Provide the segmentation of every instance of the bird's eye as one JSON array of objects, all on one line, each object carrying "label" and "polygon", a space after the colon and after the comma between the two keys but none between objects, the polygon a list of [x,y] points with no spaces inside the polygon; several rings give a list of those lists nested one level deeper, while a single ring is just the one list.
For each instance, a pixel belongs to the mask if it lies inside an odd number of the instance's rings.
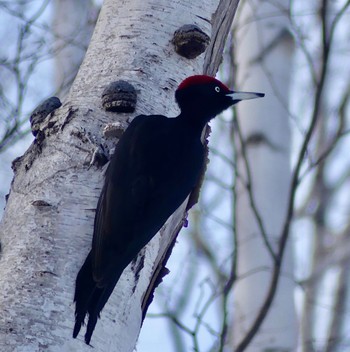
[{"label": "bird's eye", "polygon": [[215,89],[216,92],[220,92],[220,87],[216,86]]}]

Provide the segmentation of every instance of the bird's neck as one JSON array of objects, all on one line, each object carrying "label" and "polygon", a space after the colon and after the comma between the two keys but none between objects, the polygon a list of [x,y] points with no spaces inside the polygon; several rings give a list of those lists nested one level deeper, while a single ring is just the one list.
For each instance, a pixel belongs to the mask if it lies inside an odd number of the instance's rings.
[{"label": "bird's neck", "polygon": [[180,112],[182,113],[177,117],[178,121],[188,129],[192,131],[195,134],[200,137],[204,128],[206,125],[211,119],[210,117],[204,117],[195,112],[191,113],[184,112]]}]

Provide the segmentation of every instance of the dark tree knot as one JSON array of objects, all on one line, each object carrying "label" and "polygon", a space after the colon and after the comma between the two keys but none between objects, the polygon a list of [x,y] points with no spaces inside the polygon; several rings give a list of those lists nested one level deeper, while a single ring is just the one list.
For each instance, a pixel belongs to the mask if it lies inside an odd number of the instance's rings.
[{"label": "dark tree knot", "polygon": [[38,133],[41,129],[41,125],[51,113],[57,109],[62,105],[60,99],[56,97],[51,97],[47,99],[36,108],[32,113],[30,117],[31,128],[32,130],[32,134],[36,137]]},{"label": "dark tree knot", "polygon": [[184,57],[188,59],[194,59],[205,51],[210,41],[210,37],[205,33],[197,26],[193,24],[184,25],[174,32],[172,43],[174,44],[175,50],[179,55]]},{"label": "dark tree knot", "polygon": [[104,90],[102,94],[102,105],[105,110],[108,111],[123,113],[129,113],[135,110],[137,98],[137,94],[135,88],[129,83],[123,80],[119,80],[109,84]]}]

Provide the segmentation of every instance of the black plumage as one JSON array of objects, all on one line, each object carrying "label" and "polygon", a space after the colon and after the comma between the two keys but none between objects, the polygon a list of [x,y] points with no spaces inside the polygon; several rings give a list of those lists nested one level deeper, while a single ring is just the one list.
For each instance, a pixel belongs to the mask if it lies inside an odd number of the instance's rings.
[{"label": "black plumage", "polygon": [[77,336],[87,314],[89,318],[84,342],[89,343],[99,315],[107,301],[126,266],[136,257],[138,253],[153,237],[177,208],[181,205],[194,188],[204,167],[205,149],[201,142],[201,134],[206,123],[228,107],[241,100],[255,98],[263,95],[259,93],[234,93],[216,79],[206,76],[192,76],[183,81],[176,92],[176,99],[182,112],[175,118],[168,118],[161,115],[139,115],[132,121],[120,139],[106,172],[105,181],[98,203],[95,218],[92,248],[77,276],[74,300],[76,304],[76,321],[72,337]]}]

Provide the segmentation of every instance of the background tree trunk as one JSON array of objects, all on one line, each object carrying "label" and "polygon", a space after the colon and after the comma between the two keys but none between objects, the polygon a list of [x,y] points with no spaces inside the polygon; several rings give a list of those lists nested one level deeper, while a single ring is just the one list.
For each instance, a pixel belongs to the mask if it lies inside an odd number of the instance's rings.
[{"label": "background tree trunk", "polygon": [[[259,105],[242,103],[237,106],[239,124],[242,136],[236,135],[237,147],[237,166],[238,172],[235,210],[238,242],[237,257],[238,277],[234,292],[235,307],[233,328],[235,345],[239,345],[253,325],[271,287],[273,269],[276,264],[271,252],[276,253],[286,215],[291,177],[290,160],[290,146],[291,142],[288,111],[289,89],[294,44],[288,28],[288,20],[283,10],[288,8],[288,1],[277,1],[265,3],[258,1],[249,1],[241,5],[235,28],[235,56],[237,77],[236,84],[238,90],[253,90],[265,92],[266,96]],[[247,351],[294,351],[297,344],[297,325],[294,304],[294,292],[292,246],[287,246],[277,292],[266,317],[249,347]]]},{"label": "background tree trunk", "polygon": [[[92,227],[95,209],[103,180],[103,170],[89,164],[96,145],[103,143],[111,148],[113,143],[104,141],[101,132],[106,123],[118,120],[125,124],[130,115],[108,113],[101,109],[101,94],[107,84],[117,79],[124,79],[134,84],[139,94],[136,115],[140,113],[159,113],[172,116],[178,114],[173,95],[178,83],[187,76],[205,71],[215,73],[220,61],[220,52],[212,50],[217,43],[222,44],[230,26],[238,0],[230,2],[196,1],[186,4],[164,1],[158,4],[153,2],[136,0],[122,3],[114,0],[105,0],[88,51],[68,96],[61,108],[50,116],[50,126],[45,130],[43,139],[33,143],[24,156],[16,160],[13,165],[15,176],[0,229],[2,250],[0,265],[0,276],[2,280],[0,304],[3,308],[0,318],[0,351],[24,350],[39,351],[43,350],[58,351],[91,350],[84,343],[81,337],[76,340],[71,339],[74,316],[74,308],[72,302],[75,277],[91,245]],[[161,231],[142,252],[141,273],[134,274],[135,268],[128,267],[104,310],[93,337],[92,344],[100,351],[132,351],[136,343],[142,319],[141,306],[158,265],[163,266],[162,259],[182,225],[185,216],[183,206],[167,223]],[[197,25],[213,39],[207,53],[194,60],[185,59],[175,54],[171,41],[174,31],[186,23]]]}]

